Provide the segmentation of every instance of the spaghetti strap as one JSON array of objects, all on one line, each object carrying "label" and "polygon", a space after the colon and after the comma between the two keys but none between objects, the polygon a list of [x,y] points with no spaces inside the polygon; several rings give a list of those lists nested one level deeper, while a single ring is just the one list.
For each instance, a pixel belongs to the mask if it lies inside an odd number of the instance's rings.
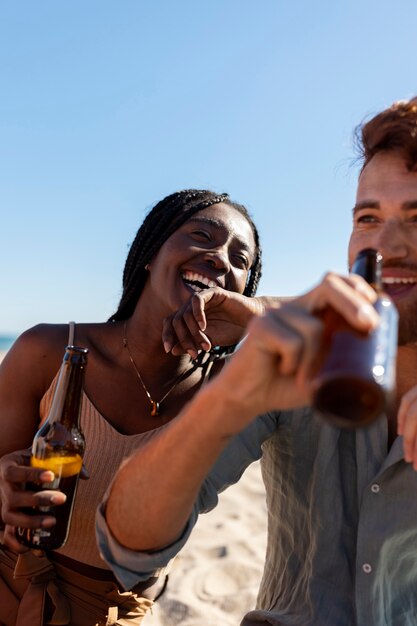
[{"label": "spaghetti strap", "polygon": [[215,352],[209,352],[206,360],[202,362],[203,374],[203,379],[201,385],[202,387],[209,382],[213,374],[212,369],[214,364],[220,361],[224,361],[227,357],[231,355],[227,354],[222,354],[220,355]]},{"label": "spaghetti strap", "polygon": [[68,341],[68,345],[74,345],[75,331],[75,323],[74,321],[70,321],[69,324],[69,330]]}]

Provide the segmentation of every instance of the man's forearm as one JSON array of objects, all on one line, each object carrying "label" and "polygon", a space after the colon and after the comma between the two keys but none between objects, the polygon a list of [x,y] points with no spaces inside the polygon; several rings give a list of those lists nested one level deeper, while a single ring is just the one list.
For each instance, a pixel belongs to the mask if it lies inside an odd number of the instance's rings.
[{"label": "man's forearm", "polygon": [[110,531],[121,545],[136,551],[156,550],[170,544],[180,536],[190,515],[202,483],[213,464],[232,436],[240,429],[233,417],[234,410],[238,413],[238,408],[233,406],[233,401],[223,393],[218,393],[211,383],[190,402],[179,417],[157,435],[152,438],[150,442],[134,453],[119,471],[110,493],[106,509],[106,518]]}]

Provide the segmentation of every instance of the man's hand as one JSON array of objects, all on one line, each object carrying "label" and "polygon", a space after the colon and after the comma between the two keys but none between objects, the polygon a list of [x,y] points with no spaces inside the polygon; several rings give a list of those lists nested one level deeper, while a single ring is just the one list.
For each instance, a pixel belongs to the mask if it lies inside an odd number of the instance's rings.
[{"label": "man's hand", "polygon": [[403,435],[404,460],[407,462],[412,464],[415,471],[417,471],[417,386],[414,386],[402,397],[397,418],[397,429],[398,435]]},{"label": "man's hand", "polygon": [[324,338],[328,324],[340,323],[364,332],[372,330],[378,323],[379,317],[372,304],[376,298],[376,292],[359,276],[340,276],[329,272],[319,285],[304,295],[280,306],[255,319],[249,324],[246,338],[240,348],[231,358],[221,373],[211,384],[219,388],[217,394],[222,397],[227,405],[236,408],[236,412],[245,424],[248,417],[276,409],[289,409],[309,404],[311,400],[315,373],[325,355],[326,345]]},{"label": "man's hand", "polygon": [[[232,437],[244,429],[256,416],[271,410],[305,406],[309,402],[312,391],[312,376],[317,358],[322,350],[322,338],[326,325],[326,311],[331,309],[343,319],[343,323],[363,332],[371,331],[378,323],[379,317],[372,304],[376,298],[376,292],[360,278],[355,279],[328,274],[318,286],[303,296],[284,303],[253,319],[248,326],[245,339],[220,372],[215,376],[185,405],[180,414],[144,446],[140,447],[120,468],[111,489],[106,509],[106,517],[109,528],[118,542],[132,550],[157,550],[172,543],[182,534],[204,479]],[[174,464],[165,462],[173,450],[177,451]],[[202,291],[199,297],[209,296]]]}]

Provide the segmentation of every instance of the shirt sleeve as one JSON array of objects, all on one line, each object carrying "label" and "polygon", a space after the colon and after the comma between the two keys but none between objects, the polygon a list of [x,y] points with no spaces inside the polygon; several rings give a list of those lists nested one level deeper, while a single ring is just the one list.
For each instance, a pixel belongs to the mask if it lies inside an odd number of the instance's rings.
[{"label": "shirt sleeve", "polygon": [[160,550],[151,552],[139,552],[128,549],[118,543],[111,533],[107,525],[104,513],[106,503],[105,499],[98,509],[96,517],[96,532],[99,551],[103,559],[113,571],[123,588],[129,589],[152,576],[158,576],[166,571],[170,563],[186,543],[197,520],[199,513],[207,512],[213,509],[218,503],[218,494],[239,480],[246,468],[253,462],[261,457],[262,451],[262,443],[270,436],[277,426],[279,413],[269,413],[258,417],[240,433],[233,438],[219,457],[204,481],[190,517],[183,532],[177,541]]}]

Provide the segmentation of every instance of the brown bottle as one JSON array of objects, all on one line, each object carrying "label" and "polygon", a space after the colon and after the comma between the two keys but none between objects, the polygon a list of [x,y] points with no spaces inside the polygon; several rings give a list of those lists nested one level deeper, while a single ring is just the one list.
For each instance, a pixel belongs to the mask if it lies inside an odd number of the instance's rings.
[{"label": "brown bottle", "polygon": [[361,276],[377,291],[378,298],[374,305],[380,316],[380,323],[376,329],[367,334],[359,333],[348,327],[336,328],[331,337],[330,351],[314,383],[313,407],[336,426],[350,428],[367,425],[389,408],[395,391],[395,375],[398,334],[398,315],[397,310],[391,299],[381,290],[382,255],[372,249],[365,249],[359,253],[350,271]]},{"label": "brown bottle", "polygon": [[[87,349],[74,346],[67,346],[61,367],[56,388],[48,417],[35,436],[32,445],[31,466],[53,471],[56,478],[51,482],[42,484],[42,489],[56,489],[66,493],[67,499],[63,505],[35,507],[23,510],[30,515],[48,514],[56,517],[56,523],[52,528],[38,529],[16,528],[16,536],[21,543],[32,548],[53,550],[63,546],[68,534],[79,474],[81,470],[85,446],[85,440],[79,424],[79,418],[82,388],[87,360]],[[39,491],[39,484],[27,483],[26,490]]]}]

